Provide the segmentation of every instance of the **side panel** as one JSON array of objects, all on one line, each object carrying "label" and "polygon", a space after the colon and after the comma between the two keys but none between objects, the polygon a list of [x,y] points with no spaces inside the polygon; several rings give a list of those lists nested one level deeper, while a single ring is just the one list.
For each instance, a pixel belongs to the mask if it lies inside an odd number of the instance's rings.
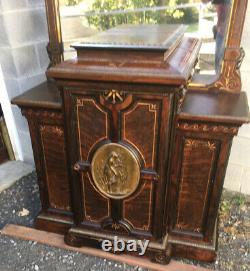
[{"label": "side panel", "polygon": [[48,194],[49,207],[60,210],[70,211],[70,195],[67,168],[65,148],[64,141],[64,132],[63,127],[56,125],[39,125],[40,131],[41,143],[43,159],[43,163],[46,177],[46,182]]},{"label": "side panel", "polygon": [[180,166],[181,166],[180,173],[178,180],[179,186],[179,191],[177,207],[177,213],[175,229],[181,232],[191,232],[204,234],[204,227],[206,223],[207,214],[210,197],[211,187],[214,181],[214,175],[216,167],[217,154],[219,149],[219,143],[213,140],[190,138],[183,138],[182,144],[183,144],[182,160]]},{"label": "side panel", "polygon": [[230,152],[233,135],[237,132],[237,127],[213,123],[187,122],[181,122],[177,124],[175,144],[175,149],[173,155],[173,161],[171,173],[171,181],[169,193],[170,201],[170,209],[172,212],[169,223],[171,226],[171,234],[181,242],[180,240],[193,242],[193,239],[210,245],[214,237],[215,226],[218,213],[219,203],[222,191],[224,178]]},{"label": "side panel", "polygon": [[60,111],[31,109],[23,109],[22,111],[28,120],[30,131],[38,179],[40,190],[40,194],[42,206],[42,212],[50,212],[54,214],[62,214],[67,216],[71,216],[71,209],[69,181],[67,166],[65,142],[65,137],[63,125],[63,116]]}]

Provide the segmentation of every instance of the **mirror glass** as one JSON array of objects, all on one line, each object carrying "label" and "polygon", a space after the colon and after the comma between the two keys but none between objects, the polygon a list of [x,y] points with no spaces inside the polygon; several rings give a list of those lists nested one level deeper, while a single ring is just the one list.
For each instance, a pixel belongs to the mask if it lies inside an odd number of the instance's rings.
[{"label": "mirror glass", "polygon": [[199,62],[195,70],[202,74],[215,74],[220,72],[221,63],[224,53],[225,42],[227,35],[230,15],[233,0],[60,0],[60,11],[62,32],[64,47],[64,56],[65,60],[75,57],[76,53],[70,46],[72,43],[80,41],[85,37],[90,36],[122,24],[184,24],[187,26],[185,35],[193,37],[199,37],[202,41],[202,46],[200,52]]}]

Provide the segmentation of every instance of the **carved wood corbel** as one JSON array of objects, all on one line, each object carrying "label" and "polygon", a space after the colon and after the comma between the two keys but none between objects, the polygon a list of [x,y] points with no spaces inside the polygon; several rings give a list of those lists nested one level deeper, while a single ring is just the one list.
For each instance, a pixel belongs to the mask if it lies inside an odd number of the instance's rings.
[{"label": "carved wood corbel", "polygon": [[240,72],[240,67],[245,55],[244,49],[242,48],[237,49],[233,48],[226,48],[225,51],[224,61],[223,65],[222,72],[218,80],[214,83],[214,87],[218,89],[218,90],[232,92],[232,93],[236,93],[240,92],[242,86]]},{"label": "carved wood corbel", "polygon": [[48,30],[49,38],[49,42],[47,46],[47,50],[50,61],[49,68],[56,65],[60,63],[64,60],[63,55],[64,50],[63,47],[62,35],[61,28],[61,24],[59,8],[59,0],[45,0],[46,12],[47,16]]}]

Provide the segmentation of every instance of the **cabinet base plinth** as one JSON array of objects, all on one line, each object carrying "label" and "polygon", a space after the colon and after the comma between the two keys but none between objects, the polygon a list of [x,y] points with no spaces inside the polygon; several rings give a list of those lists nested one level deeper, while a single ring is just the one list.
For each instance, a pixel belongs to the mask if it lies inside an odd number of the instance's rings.
[{"label": "cabinet base plinth", "polygon": [[216,258],[216,249],[212,250],[206,249],[201,249],[196,247],[192,247],[183,245],[173,245],[173,256],[178,257],[190,259],[207,262],[214,262]]},{"label": "cabinet base plinth", "polygon": [[[211,262],[215,261],[217,247],[216,242],[217,238],[215,233],[214,238],[212,242],[208,244],[182,241],[180,238],[176,239],[173,237],[166,237],[162,244],[158,243],[153,243],[153,246],[148,248],[145,256],[151,259],[152,262],[163,264],[168,264],[172,257],[179,257],[207,262]],[[77,247],[87,246],[95,248],[101,249],[101,241],[106,239],[111,240],[116,234],[103,233],[85,230],[78,228],[72,228],[73,223],[71,218],[67,216],[58,216],[42,213],[37,218],[35,224],[36,229],[65,235],[65,243],[70,246]],[[132,237],[118,236],[123,240],[133,239]],[[129,252],[123,252],[135,256],[136,254]]]},{"label": "cabinet base plinth", "polygon": [[68,230],[72,227],[73,223],[72,219],[68,216],[62,215],[55,215],[44,213],[40,213],[42,214],[39,214],[35,221],[35,227],[36,229],[50,232],[61,234],[66,234]]},{"label": "cabinet base plinth", "polygon": [[172,245],[168,241],[168,235],[166,235],[162,242],[157,242],[153,241],[149,242],[149,244],[144,255],[139,255],[140,250],[135,252],[127,251],[125,246],[124,251],[114,251],[114,238],[117,237],[119,241],[124,241],[125,244],[130,240],[138,241],[139,239],[130,235],[121,235],[117,236],[115,233],[101,232],[87,230],[80,228],[71,228],[65,236],[65,242],[67,245],[77,247],[88,246],[93,248],[102,249],[102,240],[110,240],[112,244],[112,249],[111,247],[110,253],[117,254],[125,254],[134,256],[139,257],[144,257],[148,258],[153,262],[165,265],[169,263],[171,259],[172,253]]}]

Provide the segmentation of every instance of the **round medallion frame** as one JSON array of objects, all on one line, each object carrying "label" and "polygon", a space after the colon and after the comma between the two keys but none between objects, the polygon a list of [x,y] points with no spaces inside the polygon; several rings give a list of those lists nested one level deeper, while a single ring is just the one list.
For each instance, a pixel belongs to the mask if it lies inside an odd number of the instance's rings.
[{"label": "round medallion frame", "polygon": [[139,184],[140,176],[140,164],[137,158],[135,153],[127,147],[120,144],[114,143],[109,143],[104,145],[97,149],[93,157],[91,164],[91,172],[93,180],[98,190],[103,194],[109,198],[117,199],[121,199],[126,198],[135,192]]}]

